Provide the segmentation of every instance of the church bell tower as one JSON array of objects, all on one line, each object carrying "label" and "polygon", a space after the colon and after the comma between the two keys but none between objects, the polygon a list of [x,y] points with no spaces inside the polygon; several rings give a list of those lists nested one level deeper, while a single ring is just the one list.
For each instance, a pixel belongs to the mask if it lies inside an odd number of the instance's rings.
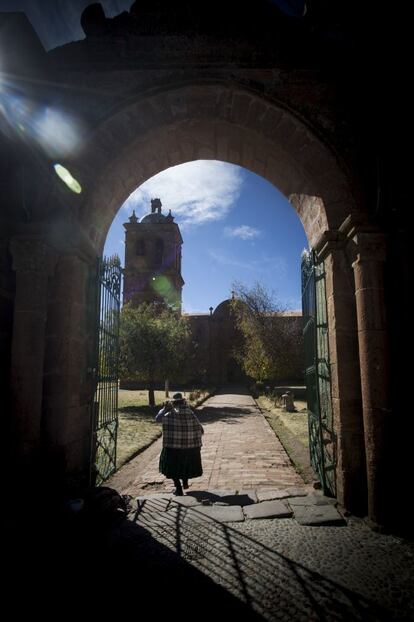
[{"label": "church bell tower", "polygon": [[175,222],[170,210],[166,217],[162,212],[162,204],[159,198],[153,198],[151,202],[151,212],[142,218],[140,223],[134,211],[125,226],[125,258],[123,303],[131,302],[134,306],[144,302],[151,302],[162,301],[170,307],[181,312],[183,279],[181,275],[181,249],[183,242],[179,227]]}]

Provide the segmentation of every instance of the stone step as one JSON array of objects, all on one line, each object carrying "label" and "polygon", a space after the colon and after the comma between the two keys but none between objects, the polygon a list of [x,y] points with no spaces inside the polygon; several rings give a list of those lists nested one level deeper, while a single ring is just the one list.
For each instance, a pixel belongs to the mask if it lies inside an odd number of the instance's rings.
[{"label": "stone step", "polygon": [[345,519],[335,507],[336,500],[314,491],[309,494],[300,489],[293,489],[260,491],[252,490],[216,490],[194,491],[181,496],[175,496],[171,494],[156,494],[137,497],[137,509],[130,513],[136,515],[136,520],[140,521],[140,514],[146,521],[159,519],[163,513],[173,511],[178,508],[182,508],[186,512],[185,521],[198,522],[208,520],[215,520],[219,522],[238,522],[246,520],[273,518],[294,518],[299,524],[316,526],[329,525],[347,525]]}]

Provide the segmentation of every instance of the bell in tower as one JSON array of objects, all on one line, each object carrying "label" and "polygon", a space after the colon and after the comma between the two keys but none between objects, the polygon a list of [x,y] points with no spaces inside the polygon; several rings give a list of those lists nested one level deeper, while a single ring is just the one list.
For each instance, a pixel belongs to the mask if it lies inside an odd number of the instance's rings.
[{"label": "bell in tower", "polygon": [[156,211],[160,216],[161,214],[161,212],[162,204],[159,198],[153,198],[155,199],[151,199],[151,213],[155,213]]}]

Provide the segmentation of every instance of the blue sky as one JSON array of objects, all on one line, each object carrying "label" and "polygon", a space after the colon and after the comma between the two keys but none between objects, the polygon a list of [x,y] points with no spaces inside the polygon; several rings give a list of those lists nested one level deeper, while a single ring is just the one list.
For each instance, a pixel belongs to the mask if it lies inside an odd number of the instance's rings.
[{"label": "blue sky", "polygon": [[119,254],[124,265],[124,224],[134,208],[139,219],[150,211],[150,198],[160,197],[164,214],[170,209],[180,227],[184,243],[182,249],[182,273],[185,283],[183,290],[183,310],[190,313],[207,312],[210,306],[214,308],[223,300],[230,297],[232,284],[235,280],[251,286],[257,280],[271,290],[282,304],[293,310],[301,310],[300,258],[302,250],[308,247],[307,239],[297,214],[284,196],[266,180],[240,167],[223,162],[198,160],[170,168],[148,180],[133,193],[120,209],[109,231],[104,251],[106,255]]}]

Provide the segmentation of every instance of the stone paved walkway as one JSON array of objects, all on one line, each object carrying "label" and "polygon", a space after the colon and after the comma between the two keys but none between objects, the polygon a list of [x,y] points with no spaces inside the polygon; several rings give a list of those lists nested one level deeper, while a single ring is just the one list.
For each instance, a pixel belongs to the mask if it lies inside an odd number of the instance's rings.
[{"label": "stone paved walkway", "polygon": [[[294,487],[306,487],[302,479],[294,469],[283,447],[251,396],[242,388],[235,388],[230,392],[223,391],[210,398],[197,410],[197,414],[205,429],[202,452],[203,476],[190,481],[190,491],[201,490],[230,489],[234,490],[271,488],[284,489]],[[158,460],[162,445],[161,438],[125,466],[109,481],[108,485],[125,494],[136,496],[150,492],[170,492],[173,487],[172,481],[165,478],[158,470]]]}]

